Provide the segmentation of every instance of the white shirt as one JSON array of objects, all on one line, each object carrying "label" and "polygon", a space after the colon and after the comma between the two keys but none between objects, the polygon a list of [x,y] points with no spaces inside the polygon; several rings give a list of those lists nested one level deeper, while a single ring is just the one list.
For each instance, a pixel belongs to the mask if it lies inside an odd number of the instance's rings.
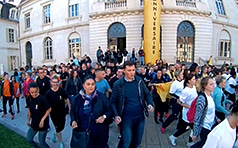
[{"label": "white shirt", "polygon": [[178,96],[180,96],[183,90],[184,86],[184,80],[180,81],[176,80],[177,81],[174,81],[171,85],[169,93],[174,94]]},{"label": "white shirt", "polygon": [[[187,106],[191,106],[192,101],[198,96],[197,93],[196,87],[194,85],[193,88],[185,87],[182,92],[180,96],[180,101],[183,103],[189,105]],[[187,119],[187,113],[189,109],[190,108],[187,108],[183,107],[182,114],[182,118],[184,121],[189,123],[189,121]]]},{"label": "white shirt", "polygon": [[225,119],[212,130],[207,137],[207,139],[205,145],[204,144],[203,148],[232,148],[234,143],[236,139],[236,129],[232,129],[227,119]]},{"label": "white shirt", "polygon": [[235,92],[235,88],[230,87],[230,85],[232,85],[236,86],[236,80],[232,77],[230,77],[228,81],[227,79],[227,84],[225,90],[229,92],[230,94],[234,94]]},{"label": "white shirt", "polygon": [[207,106],[207,110],[204,121],[203,126],[205,128],[209,130],[211,130],[212,127],[214,123],[215,115],[215,105],[214,101],[212,97],[205,94],[207,98],[207,104],[208,102]]}]

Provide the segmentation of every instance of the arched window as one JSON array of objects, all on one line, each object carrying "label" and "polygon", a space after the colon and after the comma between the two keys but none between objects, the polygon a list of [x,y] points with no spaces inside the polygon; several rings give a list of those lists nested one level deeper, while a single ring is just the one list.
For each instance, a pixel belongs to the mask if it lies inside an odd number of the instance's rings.
[{"label": "arched window", "polygon": [[183,21],[178,25],[177,32],[177,61],[180,62],[193,62],[194,60],[194,41],[195,35],[194,27],[191,23],[187,21]]},{"label": "arched window", "polygon": [[230,50],[231,45],[230,47],[231,42],[230,35],[226,30],[222,30],[220,35],[220,39],[218,49],[219,47],[218,52],[219,52],[218,55],[222,57],[230,57],[231,53],[231,48]]},{"label": "arched window", "polygon": [[81,39],[79,34],[77,33],[72,33],[69,37],[69,58],[76,58],[81,57]]},{"label": "arched window", "polygon": [[53,42],[51,38],[50,37],[46,37],[48,38],[45,38],[44,43],[44,51],[45,59],[53,59],[52,48],[52,42]]}]

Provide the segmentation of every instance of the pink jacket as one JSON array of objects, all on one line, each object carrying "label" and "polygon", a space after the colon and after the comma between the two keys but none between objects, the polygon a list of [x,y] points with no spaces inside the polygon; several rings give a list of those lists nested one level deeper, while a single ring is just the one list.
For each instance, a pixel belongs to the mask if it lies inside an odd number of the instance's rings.
[{"label": "pink jacket", "polygon": [[29,78],[28,80],[24,80],[24,85],[23,83],[24,88],[24,92],[23,90],[24,96],[28,96],[29,94],[29,92],[28,87],[31,82],[34,82],[33,79]]}]

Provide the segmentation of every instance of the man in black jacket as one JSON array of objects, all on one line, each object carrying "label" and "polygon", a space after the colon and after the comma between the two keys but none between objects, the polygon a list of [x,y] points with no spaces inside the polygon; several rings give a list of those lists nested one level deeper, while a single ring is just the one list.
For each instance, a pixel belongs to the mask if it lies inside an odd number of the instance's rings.
[{"label": "man in black jacket", "polygon": [[135,75],[135,67],[134,63],[130,61],[126,61],[124,64],[124,70],[125,76],[120,79],[114,84],[112,92],[111,100],[111,104],[115,119],[116,124],[120,124],[120,128],[121,138],[118,146],[119,148],[124,147],[128,148],[131,147],[138,147],[141,143],[142,138],[144,130],[145,118],[144,113],[148,116],[148,111],[153,113],[153,106],[152,97],[148,89],[145,84],[141,78]]}]

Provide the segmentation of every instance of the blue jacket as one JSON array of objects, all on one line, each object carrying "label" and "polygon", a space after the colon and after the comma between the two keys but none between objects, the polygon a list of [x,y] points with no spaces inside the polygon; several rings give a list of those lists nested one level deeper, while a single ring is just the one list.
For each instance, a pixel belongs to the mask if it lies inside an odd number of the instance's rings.
[{"label": "blue jacket", "polygon": [[[229,113],[229,111],[225,108],[226,98],[226,97],[223,92],[221,88],[217,86],[216,86],[212,95],[215,103],[215,109],[216,111],[224,113],[226,115],[230,114]],[[223,102],[222,103],[222,98],[224,98]]]},{"label": "blue jacket", "polygon": [[[122,77],[122,78],[115,82],[112,90],[112,94],[110,99],[111,101],[112,110],[114,114],[114,117],[119,116],[120,116],[121,118],[124,107],[125,99],[125,90],[126,92],[124,85],[125,81],[125,77]],[[140,98],[140,102],[143,107],[145,113],[147,116],[148,112],[147,105],[153,105],[151,93],[149,91],[144,82],[140,77],[136,76],[135,77],[136,82],[137,80],[138,85],[138,89]]]}]

